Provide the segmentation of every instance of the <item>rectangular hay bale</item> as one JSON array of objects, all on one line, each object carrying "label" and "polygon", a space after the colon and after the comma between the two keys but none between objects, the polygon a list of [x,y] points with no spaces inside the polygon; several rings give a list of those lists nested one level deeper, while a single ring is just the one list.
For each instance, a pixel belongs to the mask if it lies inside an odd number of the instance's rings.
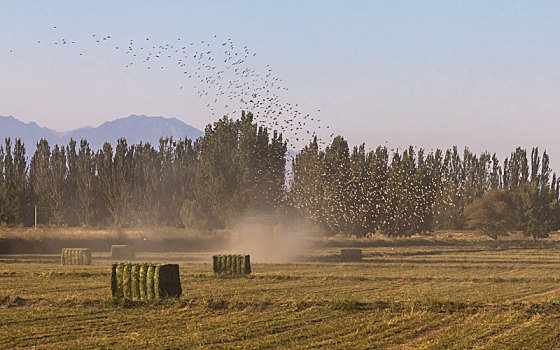
[{"label": "rectangular hay bale", "polygon": [[113,296],[118,299],[120,299],[124,298],[123,284],[123,280],[124,264],[120,263],[114,264],[114,266],[116,266],[114,270],[115,272],[115,277],[112,276],[112,280],[114,279],[116,284],[114,288],[115,292]]},{"label": "rectangular hay bale", "polygon": [[88,248],[63,248],[61,252],[61,265],[91,265],[91,250]]},{"label": "rectangular hay bale", "polygon": [[235,276],[239,276],[249,274],[251,273],[250,259],[250,255],[230,255],[232,254],[224,255],[219,254],[213,256],[213,271],[216,275]]},{"label": "rectangular hay bale", "polygon": [[134,300],[140,300],[140,284],[139,275],[140,265],[138,264],[133,264],[131,267],[131,298]]},{"label": "rectangular hay bale", "polygon": [[135,259],[135,253],[134,248],[128,245],[112,245],[111,248],[111,255],[113,260],[131,260]]},{"label": "rectangular hay bale", "polygon": [[140,299],[142,300],[146,300],[147,298],[147,278],[148,264],[143,264],[140,266],[139,273],[139,280],[140,284],[139,287],[139,291]]},{"label": "rectangular hay bale", "polygon": [[147,288],[146,297],[148,300],[153,299],[155,298],[154,285],[154,283],[155,265],[151,264],[148,265],[147,276]]},{"label": "rectangular hay bale", "polygon": [[123,291],[124,298],[128,299],[132,299],[131,278],[131,264],[125,263],[124,266],[122,279]]},{"label": "rectangular hay bale", "polygon": [[182,292],[179,275],[179,266],[176,264],[143,264],[117,263],[112,265],[111,274],[111,289],[113,298],[119,299],[142,300],[146,300],[161,299],[171,297],[179,297]]},{"label": "rectangular hay bale", "polygon": [[344,262],[358,262],[362,261],[362,253],[361,249],[341,249],[341,260]]}]

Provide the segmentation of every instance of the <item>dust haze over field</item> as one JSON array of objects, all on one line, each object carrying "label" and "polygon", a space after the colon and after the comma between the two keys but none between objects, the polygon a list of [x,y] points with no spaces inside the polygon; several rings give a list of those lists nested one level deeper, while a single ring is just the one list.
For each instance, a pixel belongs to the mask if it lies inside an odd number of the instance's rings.
[{"label": "dust haze over field", "polygon": [[235,254],[250,254],[252,261],[260,263],[287,263],[300,261],[305,258],[307,251],[312,240],[318,238],[317,232],[306,227],[303,221],[292,218],[269,215],[270,216],[245,216],[236,221],[231,232],[229,244],[225,252]]}]

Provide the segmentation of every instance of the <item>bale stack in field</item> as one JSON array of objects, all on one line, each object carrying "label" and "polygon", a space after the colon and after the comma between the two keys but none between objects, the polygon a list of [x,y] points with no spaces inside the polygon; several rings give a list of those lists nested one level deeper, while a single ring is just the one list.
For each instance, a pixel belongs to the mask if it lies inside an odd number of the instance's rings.
[{"label": "bale stack in field", "polygon": [[135,253],[134,248],[128,245],[112,245],[111,248],[112,259],[115,260],[131,260],[135,258]]},{"label": "bale stack in field", "polygon": [[362,253],[361,249],[341,249],[341,260],[344,262],[358,262],[362,261]]},{"label": "bale stack in field", "polygon": [[250,256],[248,255],[213,255],[213,269],[214,273],[218,275],[237,276],[245,275],[251,273]]},{"label": "bale stack in field", "polygon": [[111,289],[113,298],[118,299],[141,300],[149,300],[160,299],[168,297],[179,297],[182,292],[179,276],[179,266],[176,264],[154,264],[142,263],[138,264],[130,263],[115,263],[112,265],[111,278]]},{"label": "bale stack in field", "polygon": [[62,265],[91,265],[91,250],[88,248],[63,248],[61,252],[61,261]]}]

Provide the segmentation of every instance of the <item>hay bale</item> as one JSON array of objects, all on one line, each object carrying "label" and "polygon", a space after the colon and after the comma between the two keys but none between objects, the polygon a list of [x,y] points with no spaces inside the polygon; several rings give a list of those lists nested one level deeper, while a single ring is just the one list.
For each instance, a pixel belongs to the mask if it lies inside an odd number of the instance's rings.
[{"label": "hay bale", "polygon": [[225,272],[227,275],[231,275],[232,273],[232,255],[229,255],[229,253],[226,257],[226,265]]},{"label": "hay bale", "polygon": [[361,249],[341,249],[341,260],[344,262],[358,262],[362,261],[362,253]]},{"label": "hay bale", "polygon": [[146,297],[148,300],[153,299],[155,298],[154,283],[155,265],[150,264],[149,266],[148,264],[147,277],[147,288]]},{"label": "hay bale", "polygon": [[131,264],[125,262],[124,266],[122,280],[123,290],[123,294],[125,299],[132,299],[131,278]]},{"label": "hay bale", "polygon": [[61,265],[91,265],[91,250],[88,248],[63,248],[61,252]]},{"label": "hay bale", "polygon": [[147,280],[148,264],[142,264],[141,266],[140,264],[139,275],[139,283],[140,281],[139,289],[140,299],[145,300],[147,299]]},{"label": "hay bale", "polygon": [[[179,266],[176,264],[163,264],[156,267],[156,273],[154,277],[154,291],[157,290],[157,297],[158,299],[170,297],[179,297],[182,292],[179,275]],[[156,280],[157,282],[157,289],[156,286]]]},{"label": "hay bale", "polygon": [[118,282],[117,273],[116,271],[119,264],[113,263],[111,267],[111,293],[113,298],[117,298],[118,292]]},{"label": "hay bale", "polygon": [[251,274],[252,270],[251,271],[250,255],[244,255],[243,258],[243,273],[246,274]]},{"label": "hay bale", "polygon": [[213,258],[213,271],[214,273],[218,273],[219,269],[219,257],[216,255],[214,255]]},{"label": "hay bale", "polygon": [[170,297],[176,297],[180,296],[182,292],[179,275],[179,266],[176,264],[141,264],[119,263],[112,265],[111,274],[111,289],[113,298],[120,299],[142,300],[159,299]]},{"label": "hay bale", "polygon": [[213,255],[213,270],[216,275],[238,276],[242,275],[251,274],[250,255]]},{"label": "hay bale", "polygon": [[135,259],[135,253],[134,248],[128,245],[112,245],[111,247],[111,251],[112,259],[115,260],[131,260]]},{"label": "hay bale", "polygon": [[133,300],[140,300],[140,280],[139,275],[140,265],[138,264],[133,264],[131,268],[131,296]]},{"label": "hay bale", "polygon": [[[114,289],[115,290],[114,297],[118,299],[120,299],[124,298],[123,285],[122,281],[123,281],[124,268],[124,264],[120,263],[114,265],[116,265],[115,271],[115,275],[116,285]],[[112,275],[112,279],[113,281],[113,277]]]}]

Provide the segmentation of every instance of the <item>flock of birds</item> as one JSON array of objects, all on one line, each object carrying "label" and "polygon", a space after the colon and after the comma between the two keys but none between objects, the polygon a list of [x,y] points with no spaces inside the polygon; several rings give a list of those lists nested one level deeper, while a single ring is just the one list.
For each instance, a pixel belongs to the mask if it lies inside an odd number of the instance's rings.
[{"label": "flock of birds", "polygon": [[96,46],[124,56],[126,60],[125,69],[136,69],[157,70],[172,74],[180,75],[179,81],[184,82],[177,89],[193,88],[203,101],[210,113],[216,119],[225,116],[237,118],[242,110],[254,113],[255,121],[271,130],[281,132],[289,147],[295,149],[318,137],[322,145],[327,144],[323,141],[335,136],[329,131],[330,127],[317,117],[318,109],[313,113],[306,113],[302,111],[299,104],[286,101],[281,94],[289,89],[283,85],[282,79],[275,75],[269,64],[263,69],[254,68],[252,64],[257,53],[244,46],[236,44],[231,38],[222,39],[215,35],[209,39],[193,41],[179,37],[162,42],[148,36],[138,39],[118,40],[110,35],[93,34],[83,40],[73,39],[60,34],[60,30],[54,25],[48,39],[38,40],[36,45],[50,45],[61,48],[70,46],[74,48],[73,52],[79,56],[87,55],[87,47]]},{"label": "flock of birds", "polygon": [[[253,112],[256,122],[270,130],[275,130],[282,133],[290,148],[295,149],[309,143],[316,136],[321,148],[327,145],[326,141],[334,136],[327,125],[316,114],[302,112],[299,104],[287,101],[283,96],[288,89],[270,66],[260,70],[251,66],[257,54],[246,46],[238,45],[230,38],[222,39],[215,35],[209,39],[193,41],[178,37],[170,41],[162,42],[149,37],[120,41],[110,35],[93,34],[83,40],[71,39],[61,35],[55,25],[49,39],[37,40],[36,45],[50,45],[58,48],[73,47],[72,53],[81,56],[87,56],[90,48],[109,50],[125,59],[124,69],[141,69],[176,74],[175,78],[169,81],[183,81],[176,89],[192,88],[201,99],[215,119],[225,116],[237,118],[242,110]],[[363,216],[363,211],[373,210],[377,211],[382,210],[375,198],[389,202],[396,201],[395,195],[412,206],[411,210],[393,212],[393,219],[403,222],[412,220],[423,222],[422,209],[426,204],[424,195],[431,190],[427,188],[418,188],[412,176],[404,176],[405,180],[394,189],[395,193],[369,193],[370,189],[368,183],[359,181],[344,185],[332,194],[331,200],[324,198],[326,205],[320,212],[308,211],[310,217],[321,216],[332,225],[337,226],[343,223],[338,221],[355,220]],[[302,193],[300,208],[317,208],[316,196],[310,193]],[[347,196],[348,200],[341,200],[340,195]],[[383,218],[383,224],[387,224],[387,218]],[[368,170],[367,178],[372,178]],[[339,207],[347,205],[351,206],[347,208]],[[413,217],[405,217],[411,213]]]}]

